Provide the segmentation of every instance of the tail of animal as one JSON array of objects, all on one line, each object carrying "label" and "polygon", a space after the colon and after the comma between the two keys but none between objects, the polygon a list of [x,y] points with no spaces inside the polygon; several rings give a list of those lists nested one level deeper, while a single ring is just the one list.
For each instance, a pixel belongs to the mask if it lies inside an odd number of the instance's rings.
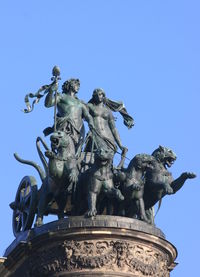
[{"label": "tail of animal", "polygon": [[48,173],[48,165],[44,155],[41,150],[40,146],[40,142],[41,142],[46,151],[50,149],[48,147],[44,140],[40,137],[37,137],[36,142],[36,147],[40,158],[44,168],[46,176]]},{"label": "tail of animal", "polygon": [[14,153],[14,156],[17,161],[21,163],[29,165],[34,167],[37,171],[38,172],[42,182],[43,182],[46,177],[46,175],[43,169],[36,163],[32,161],[26,160],[23,159],[19,157],[17,153]]},{"label": "tail of animal", "polygon": [[159,201],[157,210],[155,216],[156,217],[158,213],[159,209],[160,210],[162,202],[162,197]]}]

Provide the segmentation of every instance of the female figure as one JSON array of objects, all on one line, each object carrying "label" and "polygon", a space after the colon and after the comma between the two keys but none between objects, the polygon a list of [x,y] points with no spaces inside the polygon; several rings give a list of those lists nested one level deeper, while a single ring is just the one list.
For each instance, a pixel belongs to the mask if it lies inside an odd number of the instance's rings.
[{"label": "female figure", "polygon": [[[114,102],[106,98],[104,90],[99,88],[94,90],[91,100],[87,104],[89,112],[93,119],[94,128],[93,133],[89,132],[88,137],[86,143],[85,151],[91,152],[93,148],[94,149],[107,149],[112,150],[113,154],[117,151],[117,146],[123,151],[127,150],[122,144],[117,130],[115,126],[114,118],[112,114],[111,109],[114,111],[121,111],[121,112],[125,111],[128,117],[128,115],[122,104]],[[116,106],[118,105],[117,109],[113,107],[113,102]],[[121,109],[119,108],[121,104]]]}]

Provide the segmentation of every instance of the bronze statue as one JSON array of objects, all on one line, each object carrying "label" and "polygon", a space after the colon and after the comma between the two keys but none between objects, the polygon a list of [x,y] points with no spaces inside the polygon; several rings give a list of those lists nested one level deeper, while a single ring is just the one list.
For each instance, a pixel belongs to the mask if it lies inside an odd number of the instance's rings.
[{"label": "bronze statue", "polygon": [[124,169],[115,171],[115,175],[117,180],[121,182],[120,188],[126,200],[123,201],[120,213],[128,217],[131,217],[139,219],[151,224],[154,224],[154,217],[152,213],[152,209],[156,203],[160,201],[166,195],[175,194],[184,184],[187,179],[195,178],[197,176],[193,173],[187,172],[182,173],[179,178],[174,180],[171,173],[166,169],[173,164],[176,159],[175,153],[170,149],[166,147],[160,146],[151,155],[145,154],[141,154],[137,155],[133,158],[129,164],[127,169]]},{"label": "bronze statue", "polygon": [[[60,78],[60,69],[54,66],[53,71],[52,84],[42,86],[35,94],[31,93],[25,96],[26,109],[25,113],[31,112],[40,99],[45,95],[45,107],[54,107],[54,125],[45,129],[43,134],[50,135],[51,150],[42,138],[38,137],[36,141],[36,147],[44,169],[32,161],[22,159],[15,153],[15,157],[19,162],[33,166],[38,171],[42,184],[38,191],[35,178],[31,176],[25,176],[20,183],[15,200],[10,205],[13,210],[13,230],[16,237],[21,232],[31,228],[35,214],[37,214],[35,226],[43,225],[43,216],[53,213],[60,218],[74,214],[90,217],[104,213],[111,215],[119,215],[138,219],[154,225],[154,217],[152,211],[155,204],[159,201],[159,208],[162,199],[165,195],[174,194],[181,188],[186,180],[197,176],[193,173],[184,172],[175,181],[167,169],[176,161],[176,156],[173,151],[168,148],[161,146],[150,155],[146,154],[137,154],[130,162],[127,168],[123,168],[127,148],[123,146],[118,132],[116,128],[112,112],[119,112],[123,117],[125,125],[130,129],[134,124],[133,118],[127,112],[122,102],[116,102],[107,98],[104,91],[99,88],[94,90],[91,100],[86,104],[77,98],[80,83],[79,79],[70,79],[62,84],[62,93],[58,93],[58,82]],[[122,150],[121,161],[116,168],[113,164],[113,159],[118,147]],[[90,129],[85,140],[85,135],[83,120],[86,120]],[[36,98],[31,106],[28,98]],[[41,149],[41,142],[45,150],[45,155]],[[89,161],[84,159],[88,154],[90,158]]]},{"label": "bronze statue", "polygon": [[[181,174],[178,178],[174,180],[171,173],[167,169],[167,167],[170,168],[176,160],[176,156],[174,152],[170,149],[166,147],[160,146],[151,154],[154,159],[152,163],[152,167],[148,168],[145,175],[145,185],[144,196],[145,208],[147,211],[153,207],[156,203],[162,199],[165,195],[174,194],[181,189],[187,179],[191,179],[197,176],[193,173],[189,172],[185,172]],[[151,211],[149,214],[151,215]]]},{"label": "bronze statue", "polygon": [[93,119],[94,125],[95,134],[95,138],[93,142],[92,139],[92,135],[90,132],[88,135],[88,142],[86,142],[86,144],[85,151],[89,151],[92,147],[92,143],[94,143],[94,147],[95,149],[102,148],[106,148],[104,147],[111,149],[114,154],[117,150],[117,144],[122,151],[125,147],[122,144],[117,130],[115,126],[114,118],[112,114],[110,109],[106,106],[105,101],[105,92],[101,89],[95,89],[93,92],[92,98],[91,99],[88,103],[88,108],[89,112]]},{"label": "bronze statue", "polygon": [[152,164],[153,158],[151,155],[143,154],[137,154],[131,161],[126,169],[118,169],[114,171],[115,178],[115,182],[119,182],[121,191],[125,198],[123,202],[122,202],[118,211],[119,215],[125,216],[142,220],[150,224],[150,221],[147,216],[145,210],[144,196],[145,180],[144,176],[148,168],[152,168]]},{"label": "bronze statue", "polygon": [[51,128],[49,127],[44,130],[44,134],[47,135],[53,132],[54,129],[66,132],[71,136],[74,142],[76,149],[76,153],[80,154],[81,149],[84,136],[84,131],[83,118],[87,121],[90,128],[93,129],[93,121],[84,103],[77,98],[76,95],[78,92],[80,85],[79,79],[68,79],[62,86],[62,94],[57,94],[57,99],[53,96],[54,89],[50,88],[48,93],[45,99],[45,106],[49,108],[56,105],[57,109],[56,128],[55,126]]},{"label": "bronze statue", "polygon": [[[107,149],[101,148],[103,149],[98,149],[95,153],[95,158],[94,162],[90,168],[80,177],[77,189],[76,207],[75,210],[80,212],[80,214],[84,214],[88,217],[92,217],[100,213],[96,207],[100,204],[99,202],[102,197],[105,196],[110,199],[117,199],[118,203],[124,200],[124,197],[119,189],[114,186],[113,175],[113,171],[110,165],[113,159],[113,154],[111,149]],[[109,212],[106,213],[109,214]]]},{"label": "bronze statue", "polygon": [[[52,134],[50,138],[51,142],[51,151],[48,147],[42,138],[38,137],[36,141],[36,146],[40,157],[44,167],[44,170],[34,162],[32,161],[21,159],[15,152],[14,156],[19,162],[33,166],[38,172],[42,183],[37,202],[35,211],[34,211],[37,215],[35,226],[39,226],[43,224],[43,218],[44,214],[48,214],[48,206],[53,200],[56,201],[58,208],[57,214],[59,218],[63,218],[68,195],[72,196],[74,190],[78,179],[78,173],[79,175],[75,154],[75,149],[73,141],[70,135],[63,131],[57,131]],[[46,150],[45,155],[49,160],[49,162],[47,162],[41,150],[40,145],[40,141]]]}]

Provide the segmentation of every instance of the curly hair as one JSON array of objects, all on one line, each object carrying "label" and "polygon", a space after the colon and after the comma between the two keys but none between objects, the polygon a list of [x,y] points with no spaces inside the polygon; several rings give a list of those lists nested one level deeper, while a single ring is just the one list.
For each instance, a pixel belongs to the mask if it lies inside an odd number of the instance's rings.
[{"label": "curly hair", "polygon": [[62,87],[63,93],[66,93],[70,91],[73,91],[77,93],[79,91],[75,89],[75,86],[79,85],[78,86],[78,90],[80,87],[80,80],[78,79],[74,79],[72,78],[68,80],[63,83]]}]

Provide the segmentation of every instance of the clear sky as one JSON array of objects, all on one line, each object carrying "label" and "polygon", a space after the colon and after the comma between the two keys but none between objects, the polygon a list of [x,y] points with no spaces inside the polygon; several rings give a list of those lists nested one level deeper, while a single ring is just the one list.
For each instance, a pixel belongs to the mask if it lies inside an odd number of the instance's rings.
[{"label": "clear sky", "polygon": [[[80,78],[81,84],[79,98],[88,101],[94,88],[102,87],[110,99],[123,100],[129,113],[134,117],[136,123],[134,128],[129,130],[123,125],[121,117],[117,115],[117,125],[124,145],[130,149],[127,155],[130,159],[137,153],[151,153],[159,144],[172,148],[179,157],[171,169],[174,177],[178,177],[183,171],[193,171],[199,175],[200,134],[199,130],[200,74],[200,18],[199,14],[200,4],[198,0],[159,0],[63,0],[55,1],[49,0],[19,1],[1,1],[0,10],[1,41],[0,46],[1,62],[0,70],[1,82],[1,194],[0,199],[1,221],[0,252],[1,256],[14,238],[12,231],[12,212],[8,204],[13,201],[20,181],[24,175],[34,175],[38,181],[38,188],[41,184],[36,171],[32,168],[18,163],[13,157],[13,152],[18,152],[22,157],[39,161],[35,146],[35,140],[38,135],[42,135],[42,130],[53,123],[53,109],[46,109],[41,101],[30,114],[23,114],[20,110],[24,108],[24,96],[29,92],[36,92],[41,85],[50,83],[52,66],[60,65],[62,82],[71,77]],[[177,247],[179,254],[177,260],[179,264],[171,276],[178,277],[197,276],[199,272],[200,225],[199,220],[200,186],[198,177],[194,180],[187,181],[184,187],[176,195],[165,197],[155,223],[166,235],[167,239]]]}]

